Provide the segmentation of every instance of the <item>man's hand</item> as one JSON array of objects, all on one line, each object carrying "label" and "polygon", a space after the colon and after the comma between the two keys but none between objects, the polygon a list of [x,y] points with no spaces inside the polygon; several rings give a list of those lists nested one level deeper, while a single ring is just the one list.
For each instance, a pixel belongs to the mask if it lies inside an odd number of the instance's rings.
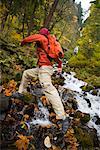
[{"label": "man's hand", "polygon": [[62,73],[62,68],[58,68],[57,71],[58,74]]}]

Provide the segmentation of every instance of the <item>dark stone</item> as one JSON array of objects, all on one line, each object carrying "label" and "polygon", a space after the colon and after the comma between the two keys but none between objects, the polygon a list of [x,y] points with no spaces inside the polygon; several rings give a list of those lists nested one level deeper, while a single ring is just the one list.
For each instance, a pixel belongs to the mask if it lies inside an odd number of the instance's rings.
[{"label": "dark stone", "polygon": [[88,103],[88,107],[91,107],[91,104],[89,99],[85,98],[84,98],[87,102]]}]

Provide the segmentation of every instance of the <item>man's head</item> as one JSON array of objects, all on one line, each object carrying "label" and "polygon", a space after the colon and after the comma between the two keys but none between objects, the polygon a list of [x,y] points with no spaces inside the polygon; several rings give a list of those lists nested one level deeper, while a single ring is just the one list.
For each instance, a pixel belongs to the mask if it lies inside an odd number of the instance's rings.
[{"label": "man's head", "polygon": [[39,32],[39,33],[43,35],[47,35],[50,34],[49,30],[46,28],[41,28]]}]

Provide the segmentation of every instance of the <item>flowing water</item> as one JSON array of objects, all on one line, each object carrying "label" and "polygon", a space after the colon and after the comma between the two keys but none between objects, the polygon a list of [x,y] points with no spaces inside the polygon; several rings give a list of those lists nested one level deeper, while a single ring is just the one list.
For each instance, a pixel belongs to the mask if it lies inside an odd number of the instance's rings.
[{"label": "flowing water", "polygon": [[36,125],[46,125],[44,126],[51,124],[51,122],[49,120],[49,112],[47,108],[43,106],[42,102],[40,101],[39,100],[38,105],[39,111],[34,113],[34,117],[35,116],[32,120],[33,121],[29,123],[31,124]]},{"label": "flowing water", "polygon": [[[90,120],[88,123],[88,126],[91,128],[95,128],[97,131],[98,136],[100,137],[100,89],[98,89],[98,91],[97,96],[91,94],[91,90],[90,92],[86,92],[82,91],[82,88],[81,87],[85,85],[87,85],[87,83],[77,79],[77,78],[74,77],[75,73],[71,72],[71,74],[64,73],[63,75],[65,79],[65,80],[64,84],[65,83],[63,87],[71,90],[74,91],[75,97],[77,101],[78,105],[78,110],[82,111],[81,112],[90,114],[91,119]],[[95,123],[97,122],[97,119],[99,119],[99,123]]]}]

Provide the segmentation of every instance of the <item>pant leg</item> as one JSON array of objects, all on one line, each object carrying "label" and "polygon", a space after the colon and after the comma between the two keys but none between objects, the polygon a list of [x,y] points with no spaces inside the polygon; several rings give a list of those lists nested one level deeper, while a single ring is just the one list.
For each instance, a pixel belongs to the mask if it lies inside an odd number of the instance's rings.
[{"label": "pant leg", "polygon": [[33,78],[33,80],[37,80],[38,78],[38,68],[31,68],[33,69],[28,69],[23,72],[21,83],[19,87],[18,93],[19,92],[20,93],[28,91],[27,90],[28,83],[31,78]]},{"label": "pant leg", "polygon": [[43,89],[43,91],[46,96],[52,105],[53,108],[56,114],[57,119],[65,119],[65,113],[63,105],[61,101],[61,99],[57,90],[52,84],[51,80],[51,76],[53,73],[53,68],[50,66],[41,66],[43,67],[39,68],[39,80],[41,85]]}]

